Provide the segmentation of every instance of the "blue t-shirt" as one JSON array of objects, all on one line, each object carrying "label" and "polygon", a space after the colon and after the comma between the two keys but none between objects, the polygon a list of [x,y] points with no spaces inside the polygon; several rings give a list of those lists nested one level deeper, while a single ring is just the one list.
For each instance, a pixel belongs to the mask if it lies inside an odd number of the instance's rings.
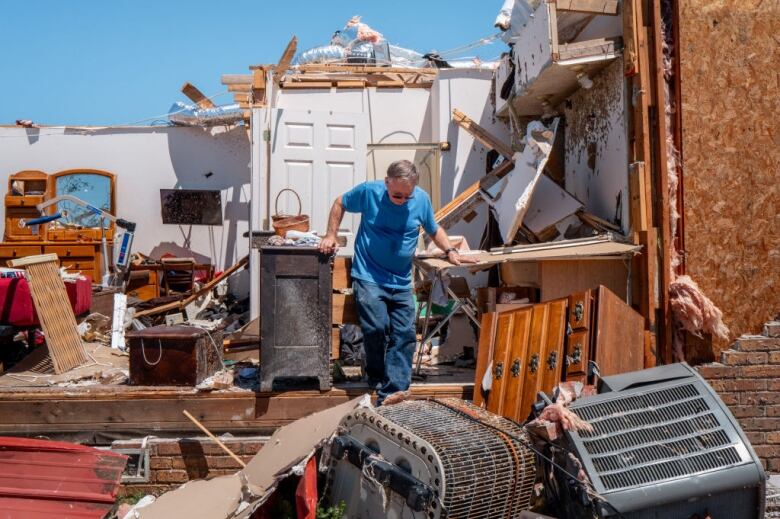
[{"label": "blue t-shirt", "polygon": [[410,287],[412,259],[417,245],[420,225],[431,236],[439,229],[436,223],[430,198],[426,192],[419,187],[415,187],[411,198],[401,205],[394,204],[390,199],[383,180],[361,183],[342,196],[342,204],[346,211],[361,214],[361,220],[355,243],[355,250],[352,268],[352,277],[388,288],[406,289]]}]

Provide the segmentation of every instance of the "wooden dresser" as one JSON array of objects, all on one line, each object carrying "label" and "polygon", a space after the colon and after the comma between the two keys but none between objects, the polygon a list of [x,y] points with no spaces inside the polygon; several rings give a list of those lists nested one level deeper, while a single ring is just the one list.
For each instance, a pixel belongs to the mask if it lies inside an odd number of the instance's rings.
[{"label": "wooden dresser", "polygon": [[[14,259],[32,255],[54,253],[58,255],[61,266],[65,266],[68,272],[79,272],[86,276],[90,276],[95,283],[99,283],[103,274],[101,242],[66,242],[32,241],[30,242],[5,242],[0,245],[0,266],[6,267],[8,261]],[[109,255],[111,250],[109,245]]]},{"label": "wooden dresser", "polygon": [[[92,278],[93,282],[99,283],[103,275],[103,258],[100,227],[78,227],[47,224],[31,227],[19,227],[20,219],[29,220],[41,216],[35,206],[60,194],[81,194],[78,189],[84,190],[84,182],[71,188],[77,191],[58,191],[58,185],[68,186],[67,179],[76,177],[76,179],[97,178],[105,191],[108,205],[113,212],[115,208],[115,176],[109,172],[87,169],[61,171],[50,175],[41,171],[22,171],[9,176],[8,190],[4,200],[5,212],[4,240],[0,245],[0,266],[8,266],[7,261],[27,256],[54,253],[59,257],[60,263],[70,272],[79,272]],[[112,223],[105,230],[109,256],[111,255],[115,227]],[[57,208],[51,207],[43,210],[49,215]]]}]

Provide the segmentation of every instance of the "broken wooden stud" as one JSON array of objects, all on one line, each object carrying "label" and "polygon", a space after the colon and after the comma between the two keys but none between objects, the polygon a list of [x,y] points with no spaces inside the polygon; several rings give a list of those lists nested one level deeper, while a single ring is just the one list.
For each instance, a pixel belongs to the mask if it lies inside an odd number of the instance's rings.
[{"label": "broken wooden stud", "polygon": [[183,93],[191,100],[196,103],[197,106],[202,109],[214,108],[215,104],[209,99],[196,87],[189,82],[185,82],[181,89],[182,93]]},{"label": "broken wooden stud", "polygon": [[183,414],[189,419],[233,459],[243,468],[246,468],[246,463],[242,460],[235,454],[221,441],[215,436],[193,416],[186,410],[182,410]]},{"label": "broken wooden stud", "polygon": [[502,142],[480,126],[462,112],[457,109],[453,109],[453,120],[461,127],[467,131],[477,140],[488,149],[493,149],[506,158],[512,160],[514,153],[511,147]]},{"label": "broken wooden stud", "polygon": [[289,67],[291,63],[297,48],[297,37],[293,36],[288,44],[274,69],[274,82],[278,83]]}]

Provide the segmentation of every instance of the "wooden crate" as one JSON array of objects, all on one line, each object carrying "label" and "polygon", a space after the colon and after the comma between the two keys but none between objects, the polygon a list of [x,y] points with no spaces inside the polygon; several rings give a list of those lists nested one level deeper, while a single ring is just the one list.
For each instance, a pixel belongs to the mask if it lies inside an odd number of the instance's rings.
[{"label": "wooden crate", "polygon": [[163,386],[195,386],[221,369],[223,353],[222,342],[222,332],[211,332],[188,326],[156,326],[139,331],[129,332],[126,336],[130,350],[129,368],[130,374],[130,383],[134,385]]}]

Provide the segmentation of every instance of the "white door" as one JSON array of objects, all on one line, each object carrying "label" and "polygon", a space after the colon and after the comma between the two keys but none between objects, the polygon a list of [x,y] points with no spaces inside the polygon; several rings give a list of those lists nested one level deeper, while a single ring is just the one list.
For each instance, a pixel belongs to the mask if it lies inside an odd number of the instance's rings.
[{"label": "white door", "polygon": [[[275,202],[278,194],[285,188],[292,188],[300,196],[303,213],[311,216],[311,230],[321,233],[326,232],[329,211],[334,199],[366,179],[366,161],[368,134],[368,114],[320,111],[294,111],[276,108],[273,112],[271,131],[271,153],[269,213],[273,215],[276,211]],[[347,247],[342,250],[342,254],[352,254],[355,233],[359,224],[359,215],[346,213],[340,229],[347,231]],[[290,214],[297,214],[298,206],[296,196],[288,191],[279,196],[278,211]]]}]

